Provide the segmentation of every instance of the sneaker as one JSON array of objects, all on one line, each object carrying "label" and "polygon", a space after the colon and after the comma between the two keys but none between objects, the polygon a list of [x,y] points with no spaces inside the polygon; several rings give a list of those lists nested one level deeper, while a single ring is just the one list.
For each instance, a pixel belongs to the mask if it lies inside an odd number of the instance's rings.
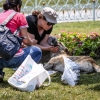
[{"label": "sneaker", "polygon": [[5,72],[1,72],[0,75],[0,83],[3,82],[3,77],[4,79]]}]

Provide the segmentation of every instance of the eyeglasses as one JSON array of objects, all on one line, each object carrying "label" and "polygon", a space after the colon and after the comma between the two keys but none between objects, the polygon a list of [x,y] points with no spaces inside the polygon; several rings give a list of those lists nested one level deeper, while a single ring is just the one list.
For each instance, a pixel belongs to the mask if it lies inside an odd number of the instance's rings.
[{"label": "eyeglasses", "polygon": [[56,24],[48,22],[47,23],[48,26],[52,25],[52,26]]}]

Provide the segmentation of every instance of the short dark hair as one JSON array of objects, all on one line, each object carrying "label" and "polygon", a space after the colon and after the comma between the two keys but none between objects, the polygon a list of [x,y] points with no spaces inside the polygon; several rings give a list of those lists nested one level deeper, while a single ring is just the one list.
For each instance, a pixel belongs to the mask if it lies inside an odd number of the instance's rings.
[{"label": "short dark hair", "polygon": [[4,4],[3,3],[3,8],[4,10],[13,9],[16,7],[17,7],[18,3],[19,4],[21,8],[22,2],[21,0],[6,0]]}]

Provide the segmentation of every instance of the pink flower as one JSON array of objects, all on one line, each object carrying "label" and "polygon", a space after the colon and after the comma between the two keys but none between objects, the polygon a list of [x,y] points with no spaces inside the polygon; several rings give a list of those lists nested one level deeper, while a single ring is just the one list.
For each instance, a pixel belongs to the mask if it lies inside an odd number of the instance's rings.
[{"label": "pink flower", "polygon": [[61,34],[59,34],[58,33],[57,38],[61,38]]},{"label": "pink flower", "polygon": [[78,44],[78,47],[81,47],[82,45],[83,44]]}]

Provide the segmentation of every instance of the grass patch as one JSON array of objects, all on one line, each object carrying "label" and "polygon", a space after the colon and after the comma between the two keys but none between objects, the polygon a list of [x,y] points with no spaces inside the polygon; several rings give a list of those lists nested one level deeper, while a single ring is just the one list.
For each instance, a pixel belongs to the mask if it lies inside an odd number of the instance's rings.
[{"label": "grass patch", "polygon": [[50,86],[46,87],[42,87],[37,90],[36,90],[32,92],[22,92],[16,89],[11,87],[7,82],[8,77],[10,77],[14,71],[10,70],[12,69],[5,69],[6,74],[5,76],[4,83],[0,84],[0,100],[99,100],[100,96],[100,73],[88,74],[81,74],[80,80],[78,85],[74,87],[70,87],[69,85],[64,85],[60,80],[62,74],[61,73],[57,73],[51,76],[51,78],[52,82],[51,82]]},{"label": "grass patch", "polygon": [[52,33],[54,34],[58,34],[62,32],[62,31],[76,33],[88,33],[86,34],[93,32],[95,32],[100,33],[100,21],[88,21],[84,22],[71,22],[59,23],[55,25]]}]

